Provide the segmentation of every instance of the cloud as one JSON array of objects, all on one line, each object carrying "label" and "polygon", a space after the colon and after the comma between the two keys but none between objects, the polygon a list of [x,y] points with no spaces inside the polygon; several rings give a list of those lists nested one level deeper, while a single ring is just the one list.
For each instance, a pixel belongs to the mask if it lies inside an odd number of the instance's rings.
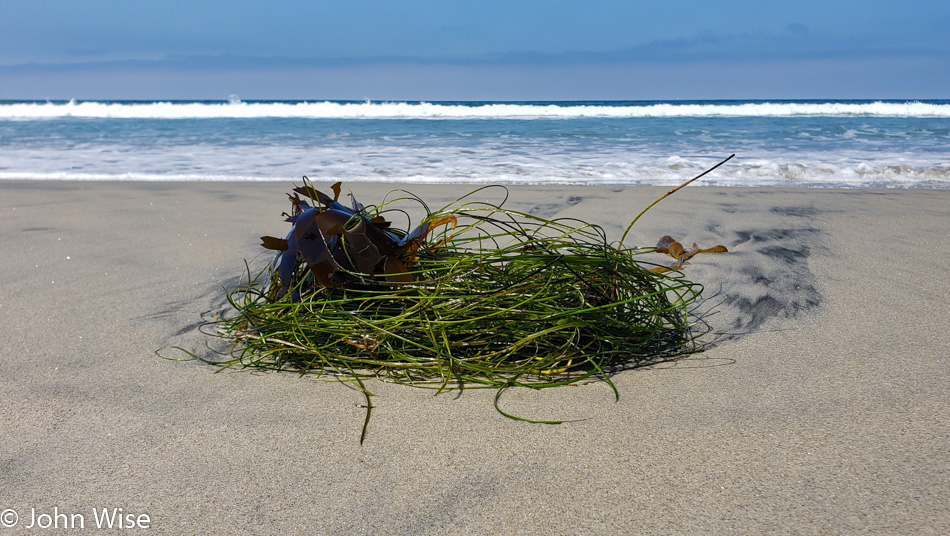
[{"label": "cloud", "polygon": [[837,60],[666,62],[531,66],[523,65],[372,64],[318,67],[276,67],[212,69],[168,69],[140,66],[97,70],[76,68],[59,72],[44,70],[7,76],[0,68],[0,99],[132,99],[157,100],[225,99],[231,93],[245,100],[269,99],[444,100],[622,100],[645,99],[810,99],[840,98],[859,99],[934,99],[946,97],[946,87],[950,87],[950,59],[892,57]]},{"label": "cloud", "polygon": [[655,40],[637,46],[605,51],[552,53],[525,51],[460,55],[387,55],[365,56],[256,56],[233,54],[177,54],[162,57],[32,63],[0,66],[0,74],[39,72],[67,72],[79,70],[115,71],[120,70],[215,70],[302,69],[393,65],[498,66],[558,66],[756,61],[868,58],[881,57],[950,57],[950,50],[933,48],[831,40],[817,36],[803,23],[788,24],[779,32],[717,34],[707,32],[684,38]]}]

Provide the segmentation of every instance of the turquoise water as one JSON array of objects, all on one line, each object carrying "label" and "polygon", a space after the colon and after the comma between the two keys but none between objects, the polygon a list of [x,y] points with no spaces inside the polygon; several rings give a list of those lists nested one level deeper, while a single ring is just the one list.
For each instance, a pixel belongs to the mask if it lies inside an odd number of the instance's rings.
[{"label": "turquoise water", "polygon": [[734,186],[801,186],[950,188],[950,101],[807,101],[457,102],[241,101],[234,97],[230,101],[148,102],[42,102],[0,101],[0,178],[159,180],[296,180],[305,174],[316,182],[354,181],[549,184],[665,185],[679,183],[734,152],[738,157],[703,180],[707,184]]}]

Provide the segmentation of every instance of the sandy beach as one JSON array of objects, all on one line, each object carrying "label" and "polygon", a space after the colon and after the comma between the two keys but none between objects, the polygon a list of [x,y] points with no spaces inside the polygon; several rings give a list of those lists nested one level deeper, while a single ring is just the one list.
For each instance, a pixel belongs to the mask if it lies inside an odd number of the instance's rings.
[{"label": "sandy beach", "polygon": [[[511,390],[502,400],[507,411],[539,418],[581,419],[556,426],[513,422],[493,410],[491,390],[444,394],[374,381],[375,407],[365,443],[360,445],[364,398],[353,388],[285,373],[220,372],[199,362],[162,360],[155,351],[179,346],[200,352],[208,338],[197,330],[204,312],[217,309],[244,272],[244,261],[260,255],[259,236],[287,232],[281,217],[290,183],[85,182],[5,180],[0,183],[0,504],[5,535],[38,532],[47,521],[59,528],[97,529],[94,512],[120,508],[148,532],[176,534],[950,534],[950,344],[947,305],[950,300],[950,190],[863,190],[688,187],[658,205],[639,222],[627,241],[650,247],[666,233],[687,244],[726,245],[730,254],[695,256],[684,274],[705,285],[716,342],[705,352],[677,362],[615,374],[620,400],[601,382],[541,391]],[[667,189],[655,187],[518,187],[511,187],[511,207],[548,217],[578,217],[603,226],[615,241],[633,216]],[[412,185],[407,188],[438,207],[470,189],[463,186]],[[380,199],[393,185],[345,183],[364,203]]]}]

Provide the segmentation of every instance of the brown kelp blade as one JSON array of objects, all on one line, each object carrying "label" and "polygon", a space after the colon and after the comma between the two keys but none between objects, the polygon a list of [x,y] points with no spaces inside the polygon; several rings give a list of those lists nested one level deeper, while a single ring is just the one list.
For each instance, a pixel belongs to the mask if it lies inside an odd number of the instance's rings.
[{"label": "brown kelp blade", "polygon": [[338,199],[341,185],[342,184],[338,182],[331,187],[336,195],[332,199],[327,195],[317,190],[307,183],[307,185],[293,188],[293,191],[316,201],[324,205],[328,205]]},{"label": "brown kelp blade", "polygon": [[315,218],[315,222],[326,238],[333,235],[340,234],[340,230],[352,219],[352,216],[344,212],[336,210],[326,210],[319,213]]},{"label": "brown kelp blade", "polygon": [[400,241],[394,241],[392,235],[380,229],[370,220],[363,218],[352,228],[344,232],[344,241],[347,255],[351,258],[360,272],[375,276],[382,261],[383,274],[400,274],[386,276],[390,282],[411,282],[412,280],[404,263],[398,256],[415,252],[431,231],[436,227],[443,225],[451,225],[454,230],[458,219],[452,214],[435,218],[419,226]]},{"label": "brown kelp blade", "polygon": [[656,248],[659,253],[666,253],[677,259],[686,251],[683,246],[672,237],[668,235],[662,237],[658,242]]},{"label": "brown kelp blade", "polygon": [[336,286],[330,278],[337,269],[338,265],[330,252],[323,235],[315,220],[317,215],[315,211],[308,211],[303,214],[294,227],[294,236],[297,242],[299,252],[315,277],[324,287],[331,287]]},{"label": "brown kelp blade", "polygon": [[457,216],[450,214],[437,217],[420,225],[400,241],[400,251],[407,251],[412,252],[419,248],[418,247],[427,237],[429,233],[437,227],[444,225],[450,225],[452,230],[456,229],[457,225]]},{"label": "brown kelp blade", "polygon": [[[389,282],[402,283],[414,281],[406,265],[415,259],[414,254],[435,227],[450,225],[454,231],[458,223],[455,215],[444,215],[433,218],[402,237],[386,230],[391,224],[379,213],[371,218],[354,197],[352,209],[337,202],[342,186],[338,182],[331,187],[334,193],[333,199],[307,183],[303,186],[294,188],[290,198],[294,214],[287,219],[294,226],[286,239],[262,236],[262,247],[280,252],[274,265],[279,265],[280,287],[277,296],[282,296],[293,283],[295,262],[299,255],[311,271],[316,284],[329,288],[347,284],[353,278],[346,273],[356,272],[370,276],[382,276]],[[301,196],[317,201],[317,206],[310,206]]]},{"label": "brown kelp blade", "polygon": [[286,239],[278,238],[270,236],[261,236],[262,243],[262,247],[272,250],[279,251],[286,251],[288,248],[288,243]]},{"label": "brown kelp blade", "polygon": [[373,226],[363,218],[352,229],[343,231],[343,241],[346,249],[346,253],[355,264],[357,269],[363,274],[374,275],[376,266],[383,260],[384,255],[380,251],[380,246],[386,247],[378,242],[380,234],[372,235],[366,231]]},{"label": "brown kelp blade", "polygon": [[[704,249],[696,249],[692,254],[694,255],[700,253],[724,253],[729,251],[725,246],[719,245],[712,248]],[[693,245],[695,249],[696,247],[695,242]]]},{"label": "brown kelp blade", "polygon": [[384,260],[383,275],[385,275],[388,282],[395,283],[411,283],[415,280],[412,275],[408,273],[408,269],[399,259],[394,256],[387,256]]},{"label": "brown kelp blade", "polygon": [[387,221],[384,216],[375,216],[369,221],[374,225],[381,229],[386,229],[391,226],[391,222]]},{"label": "brown kelp blade", "polygon": [[661,273],[680,269],[687,260],[700,253],[721,253],[728,252],[727,247],[720,245],[706,249],[701,249],[693,242],[693,249],[688,251],[677,241],[673,237],[666,235],[659,240],[656,247],[657,252],[668,254],[678,261],[669,267],[658,267],[651,270],[656,273]]}]

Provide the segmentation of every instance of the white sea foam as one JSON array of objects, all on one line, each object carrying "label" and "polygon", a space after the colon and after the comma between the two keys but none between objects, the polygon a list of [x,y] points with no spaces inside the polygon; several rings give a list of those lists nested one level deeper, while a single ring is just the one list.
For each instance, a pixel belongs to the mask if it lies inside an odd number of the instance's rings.
[{"label": "white sea foam", "polygon": [[[331,163],[318,163],[324,158],[300,155],[299,160],[282,165],[256,166],[253,161],[269,157],[266,152],[256,151],[240,158],[232,154],[204,153],[200,159],[205,166],[169,166],[166,154],[141,155],[129,163],[106,164],[93,162],[81,169],[64,170],[36,161],[24,171],[1,171],[0,180],[21,179],[44,180],[193,181],[278,181],[287,183],[298,181],[304,173],[315,183],[354,182],[411,183],[545,185],[677,185],[708,168],[717,158],[690,156],[653,157],[642,156],[624,161],[602,157],[582,159],[549,158],[542,164],[531,158],[507,157],[503,162],[459,156],[433,164],[429,158],[407,153],[391,154],[382,158],[358,159],[356,154],[337,153]],[[936,164],[928,166],[893,164],[894,158],[877,161],[846,158],[835,160],[789,162],[766,157],[739,158],[703,178],[699,184],[722,186],[785,186],[808,187],[950,188],[950,164]]]},{"label": "white sea foam", "polygon": [[657,117],[898,117],[950,118],[950,104],[915,102],[812,103],[808,102],[778,103],[760,102],[740,103],[685,104],[671,103],[616,105],[591,105],[564,103],[552,104],[507,104],[503,103],[459,104],[392,102],[248,102],[232,99],[228,103],[148,102],[120,103],[113,102],[21,103],[0,104],[0,119],[33,119],[74,117],[89,118],[142,119],[265,118],[307,118],[444,119],[488,119],[507,118],[516,119],[597,117],[610,118]]}]

